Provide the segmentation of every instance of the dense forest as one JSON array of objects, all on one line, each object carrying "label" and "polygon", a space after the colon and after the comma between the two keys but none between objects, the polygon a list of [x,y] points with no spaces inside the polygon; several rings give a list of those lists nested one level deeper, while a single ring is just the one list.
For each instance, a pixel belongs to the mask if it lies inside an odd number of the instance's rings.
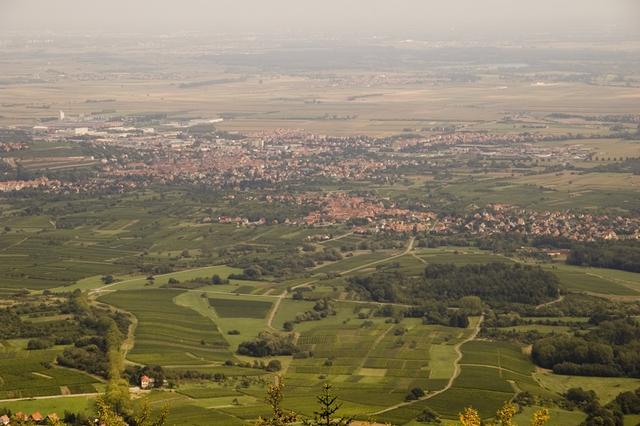
[{"label": "dense forest", "polygon": [[553,369],[555,373],[573,375],[598,376],[621,376],[640,377],[640,323],[632,318],[613,320],[607,320],[597,323],[598,327],[583,335],[577,334],[572,336],[560,335],[544,338],[534,343],[532,351],[532,358],[535,363],[543,367]]},{"label": "dense forest", "polygon": [[555,275],[540,268],[515,264],[511,265],[497,262],[484,265],[470,265],[458,266],[451,264],[433,264],[427,266],[422,277],[410,277],[397,271],[383,271],[367,276],[349,278],[349,287],[363,297],[377,302],[420,303],[436,300],[447,300],[454,301],[467,296],[479,296],[482,301],[491,305],[520,304],[535,305],[552,300],[559,295],[559,283]]},{"label": "dense forest", "polygon": [[600,242],[602,243],[578,244],[573,246],[566,260],[568,264],[580,266],[589,266],[605,268],[618,269],[633,272],[640,272],[640,246],[635,242]]}]

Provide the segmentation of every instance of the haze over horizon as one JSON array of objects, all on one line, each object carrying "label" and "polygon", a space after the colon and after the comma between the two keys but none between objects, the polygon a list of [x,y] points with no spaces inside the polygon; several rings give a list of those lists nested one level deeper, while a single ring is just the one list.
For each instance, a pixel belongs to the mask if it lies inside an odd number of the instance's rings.
[{"label": "haze over horizon", "polygon": [[255,0],[217,0],[213,2],[201,0],[185,0],[178,2],[170,0],[150,0],[97,2],[82,0],[4,0],[0,6],[0,32],[41,32],[132,33],[166,34],[190,31],[207,32],[295,34],[374,35],[404,38],[488,38],[517,39],[546,34],[559,37],[588,32],[594,39],[610,34],[634,38],[639,36],[640,2],[629,0],[602,1],[598,0],[565,0],[560,4],[551,0],[536,1],[490,0],[454,0],[446,2],[427,0],[404,0],[392,3],[380,0],[328,0],[321,2],[293,0],[273,0],[268,2]]}]

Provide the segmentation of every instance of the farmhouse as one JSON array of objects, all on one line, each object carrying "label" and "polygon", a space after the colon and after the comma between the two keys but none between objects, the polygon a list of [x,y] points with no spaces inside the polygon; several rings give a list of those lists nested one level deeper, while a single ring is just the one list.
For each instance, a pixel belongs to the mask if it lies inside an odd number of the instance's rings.
[{"label": "farmhouse", "polygon": [[142,375],[140,379],[140,387],[143,389],[147,389],[153,386],[155,382],[155,378],[151,378],[145,375]]}]

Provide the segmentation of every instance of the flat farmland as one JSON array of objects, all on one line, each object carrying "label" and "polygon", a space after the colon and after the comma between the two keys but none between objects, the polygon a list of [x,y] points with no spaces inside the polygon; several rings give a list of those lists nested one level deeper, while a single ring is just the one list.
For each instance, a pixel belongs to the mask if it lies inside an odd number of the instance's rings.
[{"label": "flat farmland", "polygon": [[[640,176],[636,176],[630,173],[590,173],[580,174],[575,172],[563,171],[565,172],[529,176],[513,179],[513,184],[532,185],[539,185],[554,190],[576,192],[599,190],[615,190],[626,189],[640,192]],[[638,156],[640,156],[640,148],[638,148]],[[640,147],[640,143],[636,144]]]},{"label": "flat farmland", "polygon": [[[371,89],[352,85],[337,86],[326,76],[304,76],[288,74],[249,76],[231,72],[207,63],[206,67],[196,63],[180,70],[187,75],[180,81],[124,79],[114,81],[61,80],[53,84],[17,84],[5,86],[2,99],[12,108],[0,106],[1,121],[14,124],[41,118],[50,117],[60,108],[70,115],[98,113],[105,105],[87,103],[97,92],[108,93],[111,99],[107,107],[119,114],[189,111],[193,116],[216,118],[222,111],[227,119],[218,126],[227,131],[260,131],[279,128],[303,129],[324,134],[362,134],[385,136],[399,133],[408,127],[421,128],[427,124],[450,121],[467,122],[499,120],[504,112],[525,105],[530,113],[544,115],[559,111],[592,114],[605,110],[613,114],[636,113],[637,97],[631,88],[565,82],[546,86],[537,86],[527,82],[510,81],[507,86],[496,76],[486,76],[472,85],[453,82],[434,84],[430,82],[407,84],[382,83]],[[40,102],[47,98],[48,109],[29,109],[26,105]],[[62,60],[50,65],[63,70],[69,65]],[[82,65],[88,71],[100,68],[100,63]],[[340,75],[349,80],[353,75],[353,71],[343,70]],[[358,70],[358,77],[372,74]],[[220,81],[215,84],[197,84],[208,81]]]},{"label": "flat farmland", "polygon": [[[617,211],[628,212],[640,207],[640,197],[638,197],[638,187],[626,184],[613,188],[592,188],[574,191],[560,190],[545,186],[545,181],[540,180],[536,183],[518,183],[509,178],[502,178],[498,179],[492,179],[468,181],[459,180],[448,184],[446,188],[434,187],[435,190],[449,194],[454,194],[467,202],[471,202],[481,205],[502,202],[507,199],[511,204],[534,210],[554,210],[572,208],[597,209],[601,206],[613,206]],[[535,176],[531,179],[540,178]]]}]

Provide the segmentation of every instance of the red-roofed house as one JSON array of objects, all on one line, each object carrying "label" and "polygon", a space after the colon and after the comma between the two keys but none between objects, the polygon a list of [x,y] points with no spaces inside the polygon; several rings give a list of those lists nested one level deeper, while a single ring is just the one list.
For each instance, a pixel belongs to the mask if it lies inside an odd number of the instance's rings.
[{"label": "red-roofed house", "polygon": [[142,375],[140,379],[140,386],[142,389],[146,389],[152,387],[154,384],[155,380],[145,375]]}]

